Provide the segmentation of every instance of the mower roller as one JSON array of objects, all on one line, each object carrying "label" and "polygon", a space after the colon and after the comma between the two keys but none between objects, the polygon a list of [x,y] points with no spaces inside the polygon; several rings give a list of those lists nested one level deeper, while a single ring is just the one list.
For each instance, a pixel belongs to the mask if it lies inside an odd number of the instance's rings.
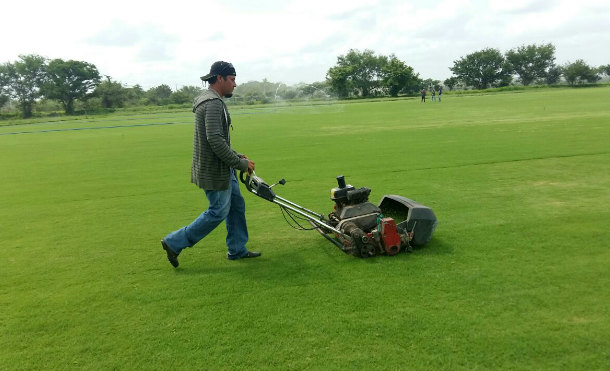
[{"label": "mower roller", "polygon": [[[397,195],[384,195],[377,206],[367,200],[372,189],[365,187],[358,188],[346,183],[343,175],[337,176],[337,187],[331,189],[330,198],[334,202],[333,211],[327,216],[313,211],[279,196],[272,189],[278,184],[285,185],[284,178],[274,184],[269,185],[254,173],[240,172],[240,179],[249,192],[268,201],[279,205],[287,222],[295,228],[305,230],[315,230],[345,253],[364,258],[380,255],[395,255],[402,251],[408,252],[429,242],[437,225],[436,216],[431,209],[411,199]],[[298,220],[310,222],[311,227],[303,227]]]}]

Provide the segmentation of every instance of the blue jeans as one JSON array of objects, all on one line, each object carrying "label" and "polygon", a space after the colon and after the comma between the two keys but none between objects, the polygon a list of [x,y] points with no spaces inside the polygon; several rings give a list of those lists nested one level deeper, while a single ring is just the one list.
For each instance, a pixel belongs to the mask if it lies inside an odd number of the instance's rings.
[{"label": "blue jeans", "polygon": [[227,232],[226,243],[228,247],[227,257],[230,259],[238,259],[249,253],[245,246],[248,239],[248,234],[245,213],[245,202],[240,192],[239,185],[233,170],[231,172],[230,187],[226,190],[217,191],[211,190],[204,190],[209,202],[209,208],[198,217],[189,225],[173,232],[172,232],[165,237],[165,242],[174,252],[178,254],[185,248],[194,246],[198,242],[206,236],[213,230],[223,221],[225,221]]}]

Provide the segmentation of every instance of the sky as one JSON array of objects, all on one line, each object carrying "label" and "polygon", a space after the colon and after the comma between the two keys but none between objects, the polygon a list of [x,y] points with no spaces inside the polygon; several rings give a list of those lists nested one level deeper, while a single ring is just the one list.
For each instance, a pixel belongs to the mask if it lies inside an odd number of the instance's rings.
[{"label": "sky", "polygon": [[371,50],[378,55],[394,55],[411,67],[421,78],[443,80],[451,76],[450,68],[455,61],[471,53],[487,48],[496,48],[503,53],[523,45],[552,43],[556,48],[556,65],[582,59],[592,67],[610,64],[610,0],[441,0],[437,1],[405,0],[312,0],[256,1],[246,0],[218,1],[198,0],[149,1],[109,0],[98,2],[64,0],[46,1],[5,1],[0,7],[0,63],[15,62],[22,54],[36,54],[51,59],[78,60],[94,64],[100,73],[129,87],[139,83],[145,90],[165,83],[175,90],[187,85],[201,86],[200,77],[208,72],[213,61],[222,60],[232,62],[236,69],[238,83],[265,79],[292,85],[325,80],[328,69],[336,65],[338,56],[346,54],[350,49]]}]

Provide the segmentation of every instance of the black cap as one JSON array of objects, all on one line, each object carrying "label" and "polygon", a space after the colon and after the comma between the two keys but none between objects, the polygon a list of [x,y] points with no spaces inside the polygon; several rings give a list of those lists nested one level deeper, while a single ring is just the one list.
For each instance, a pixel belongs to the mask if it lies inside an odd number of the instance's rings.
[{"label": "black cap", "polygon": [[206,81],[213,77],[219,75],[223,76],[232,75],[236,76],[236,72],[235,69],[231,63],[223,61],[218,61],[213,63],[208,74],[201,76],[201,80]]}]

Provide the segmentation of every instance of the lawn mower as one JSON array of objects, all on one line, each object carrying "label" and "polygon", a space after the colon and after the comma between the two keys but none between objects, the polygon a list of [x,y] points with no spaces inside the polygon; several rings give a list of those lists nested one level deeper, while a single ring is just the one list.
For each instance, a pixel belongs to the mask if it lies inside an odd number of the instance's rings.
[{"label": "lawn mower", "polygon": [[[421,246],[429,242],[437,225],[436,216],[431,209],[413,200],[397,195],[385,195],[377,206],[368,201],[371,189],[364,187],[358,188],[346,183],[343,175],[337,176],[337,187],[331,189],[330,198],[334,202],[333,211],[327,216],[315,212],[279,196],[272,189],[278,184],[283,185],[287,182],[283,179],[274,184],[270,185],[254,173],[240,172],[240,179],[249,192],[268,201],[279,205],[288,224],[297,229],[308,230],[315,230],[345,253],[364,258],[385,254],[395,255],[402,251],[409,252],[415,247]],[[309,227],[304,226],[299,222],[309,222]]]}]

